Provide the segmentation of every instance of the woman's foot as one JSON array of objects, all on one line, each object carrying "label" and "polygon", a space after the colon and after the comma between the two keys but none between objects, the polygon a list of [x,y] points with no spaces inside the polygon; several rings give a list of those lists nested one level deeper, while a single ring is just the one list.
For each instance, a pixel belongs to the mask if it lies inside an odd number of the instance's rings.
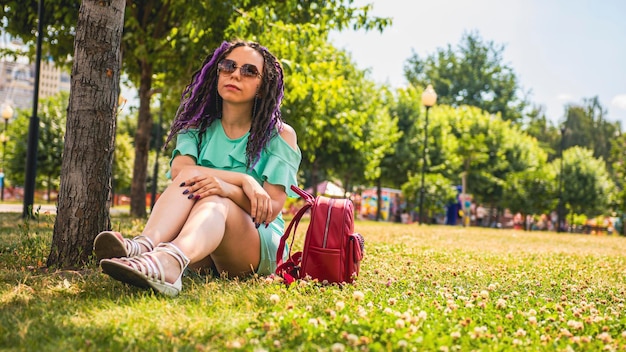
[{"label": "woman's foot", "polygon": [[160,243],[153,251],[131,258],[125,258],[103,259],[100,264],[104,273],[119,281],[142,288],[151,288],[155,291],[171,297],[178,295],[182,287],[182,275],[190,261],[180,249],[171,243]]},{"label": "woman's foot", "polygon": [[123,257],[134,257],[146,252],[151,252],[154,248],[154,244],[147,236],[138,236],[132,239],[125,238],[118,232],[108,231],[104,231],[97,235],[94,241],[94,250],[96,257],[99,263],[102,259],[120,258]]}]

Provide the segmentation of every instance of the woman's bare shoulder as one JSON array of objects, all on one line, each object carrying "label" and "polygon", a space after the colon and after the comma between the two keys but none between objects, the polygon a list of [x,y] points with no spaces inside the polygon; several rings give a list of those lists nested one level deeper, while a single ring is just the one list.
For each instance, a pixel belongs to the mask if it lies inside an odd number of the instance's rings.
[{"label": "woman's bare shoulder", "polygon": [[289,125],[283,122],[282,127],[283,127],[281,131],[280,130],[280,135],[293,149],[297,149],[297,136],[295,130]]}]

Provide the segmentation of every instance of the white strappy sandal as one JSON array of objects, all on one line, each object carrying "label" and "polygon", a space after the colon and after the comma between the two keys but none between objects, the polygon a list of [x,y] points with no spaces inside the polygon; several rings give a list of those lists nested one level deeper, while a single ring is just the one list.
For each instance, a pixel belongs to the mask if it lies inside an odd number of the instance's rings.
[{"label": "white strappy sandal", "polygon": [[[184,272],[190,261],[180,249],[171,243],[160,243],[154,250],[132,258],[109,259],[105,259],[100,262],[101,267],[104,273],[119,281],[142,288],[150,288],[159,293],[172,297],[177,296],[180,292],[182,288],[182,277]],[[160,252],[164,252],[172,256],[178,263],[181,270],[179,275],[174,283],[169,283],[165,281],[165,271],[160,261],[155,254]]]},{"label": "white strappy sandal", "polygon": [[142,235],[134,237],[133,239],[123,238],[120,232],[104,231],[96,236],[93,247],[97,260],[126,257],[134,257],[143,254],[142,245],[146,247],[148,252],[152,251],[155,247],[153,242],[147,237]]}]

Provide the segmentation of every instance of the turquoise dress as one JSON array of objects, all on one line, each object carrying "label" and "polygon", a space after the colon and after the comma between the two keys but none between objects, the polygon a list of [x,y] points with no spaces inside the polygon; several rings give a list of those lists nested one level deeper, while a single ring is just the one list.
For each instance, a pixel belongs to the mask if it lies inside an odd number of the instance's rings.
[{"label": "turquoise dress", "polygon": [[[221,120],[217,120],[208,127],[202,139],[202,144],[198,146],[199,140],[198,129],[192,129],[184,130],[178,133],[176,147],[172,156],[172,160],[178,155],[187,155],[195,158],[198,165],[221,170],[240,172],[250,175],[262,185],[265,182],[284,186],[288,196],[297,196],[291,189],[291,185],[297,185],[297,173],[302,157],[299,149],[294,149],[278,134],[270,140],[268,146],[262,151],[260,159],[251,171],[246,169],[246,148],[249,136],[249,132],[237,139],[229,139],[222,128]],[[276,267],[276,254],[281,237],[284,231],[285,223],[281,214],[267,227],[261,225],[258,229],[261,242],[261,259],[257,271],[258,275],[265,275],[273,273]],[[284,256],[288,253],[286,248]]]}]

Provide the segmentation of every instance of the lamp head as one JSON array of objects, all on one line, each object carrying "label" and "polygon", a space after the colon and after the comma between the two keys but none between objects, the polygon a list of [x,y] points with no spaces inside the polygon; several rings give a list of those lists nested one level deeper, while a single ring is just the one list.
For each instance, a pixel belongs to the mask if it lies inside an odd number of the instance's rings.
[{"label": "lamp head", "polygon": [[437,96],[436,92],[435,91],[432,86],[432,85],[429,84],[422,94],[422,104],[428,108],[432,107],[436,102]]},{"label": "lamp head", "polygon": [[13,117],[14,111],[14,110],[9,103],[5,103],[2,108],[1,114],[2,120],[3,118],[6,122],[7,121]]}]

